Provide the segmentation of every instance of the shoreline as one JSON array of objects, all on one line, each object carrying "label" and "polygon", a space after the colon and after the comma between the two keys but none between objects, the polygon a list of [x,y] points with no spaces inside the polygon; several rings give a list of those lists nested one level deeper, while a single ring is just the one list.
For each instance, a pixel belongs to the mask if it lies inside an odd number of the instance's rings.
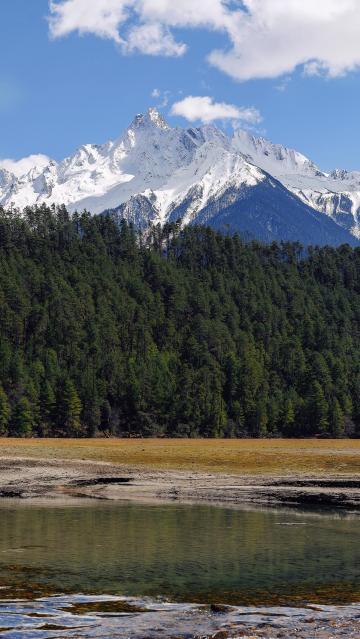
[{"label": "shoreline", "polygon": [[360,475],[345,475],[336,473],[302,474],[289,473],[239,474],[193,470],[158,469],[130,464],[115,464],[99,461],[51,459],[20,457],[0,457],[0,498],[42,499],[63,500],[90,499],[116,501],[133,501],[151,503],[203,503],[224,506],[242,506],[322,508],[344,511],[360,511]]},{"label": "shoreline", "polygon": [[[249,509],[270,508],[301,512],[312,509],[314,518],[330,510],[339,517],[358,516],[360,509],[360,475],[333,473],[239,473],[157,468],[147,466],[80,459],[49,459],[44,457],[0,456],[0,508],[12,507],[19,501],[30,508],[34,503],[54,507],[130,503],[142,503],[152,505],[175,504],[194,504]],[[55,629],[64,633],[78,631],[85,637],[103,636],[131,636],[135,639],[159,638],[153,629],[161,626],[167,637],[200,636],[215,639],[272,639],[276,637],[306,639],[311,635],[320,639],[360,637],[360,606],[354,589],[341,596],[314,591],[313,596],[305,593],[298,596],[287,592],[288,600],[279,595],[278,601],[239,605],[230,603],[193,602],[167,601],[163,605],[159,599],[68,593],[61,596],[40,592],[27,601],[18,583],[13,592],[10,585],[0,588],[0,624],[10,632],[19,631],[24,627],[39,630],[50,637]],[[18,620],[11,629],[5,623],[9,618],[8,612],[2,616],[2,609],[13,613]],[[119,613],[124,633],[119,634]],[[292,521],[282,525],[295,525]],[[99,634],[93,634],[96,626]],[[101,600],[105,606],[97,605]]]},{"label": "shoreline", "polygon": [[[179,639],[192,636],[210,639],[264,639],[287,638],[308,639],[310,635],[325,639],[332,637],[357,638],[360,631],[360,604],[343,605],[308,605],[300,607],[284,606],[214,606],[186,603],[182,604],[156,599],[105,595],[97,596],[75,594],[71,595],[48,595],[39,599],[0,599],[0,619],[4,619],[6,625],[1,631],[25,638],[27,630],[42,631],[43,636],[52,637],[54,630],[73,633],[81,631],[81,637],[105,637],[116,636],[123,639],[130,636],[136,639],[156,639],[160,636]],[[38,605],[39,612],[34,614],[34,602]],[[121,617],[121,630],[119,626],[119,617]],[[3,608],[7,614],[2,615]]]}]

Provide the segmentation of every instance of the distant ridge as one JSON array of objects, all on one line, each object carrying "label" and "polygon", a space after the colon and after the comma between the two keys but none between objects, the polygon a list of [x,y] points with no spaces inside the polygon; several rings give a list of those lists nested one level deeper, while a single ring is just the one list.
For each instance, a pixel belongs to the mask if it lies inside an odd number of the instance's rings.
[{"label": "distant ridge", "polygon": [[151,108],[144,114],[137,115],[131,124],[117,140],[100,145],[87,144],[80,147],[73,155],[58,163],[52,160],[44,167],[43,162],[21,177],[0,168],[0,204],[5,207],[12,205],[21,209],[28,205],[41,204],[65,204],[70,211],[86,209],[93,214],[109,212],[145,228],[150,222],[160,224],[181,217],[184,223],[205,223],[216,228],[226,225],[233,230],[247,232],[262,240],[297,240],[305,244],[336,245],[347,242],[354,246],[360,244],[360,172],[349,172],[338,169],[329,174],[323,172],[301,153],[256,137],[243,130],[238,130],[230,137],[214,126],[208,125],[189,129],[171,128],[156,109]]}]

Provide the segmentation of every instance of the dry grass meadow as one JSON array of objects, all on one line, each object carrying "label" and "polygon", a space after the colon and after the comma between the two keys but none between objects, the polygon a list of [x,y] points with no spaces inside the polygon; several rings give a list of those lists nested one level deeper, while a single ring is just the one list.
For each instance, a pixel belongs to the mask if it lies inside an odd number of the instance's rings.
[{"label": "dry grass meadow", "polygon": [[315,440],[311,439],[295,440],[254,440],[244,439],[238,440],[116,439],[0,439],[0,458],[36,458],[44,460],[60,459],[98,461],[137,467],[145,467],[162,470],[170,469],[245,474],[289,474],[320,475],[337,474],[346,475],[360,474],[360,440]]}]

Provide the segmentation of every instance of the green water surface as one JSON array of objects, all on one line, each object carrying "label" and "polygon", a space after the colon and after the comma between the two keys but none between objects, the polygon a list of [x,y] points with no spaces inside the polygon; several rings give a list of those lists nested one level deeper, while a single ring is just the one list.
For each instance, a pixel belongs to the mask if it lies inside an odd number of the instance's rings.
[{"label": "green water surface", "polygon": [[0,504],[0,585],[19,583],[43,585],[61,591],[121,594],[135,596],[158,596],[187,601],[212,601],[232,603],[268,603],[280,597],[306,598],[319,592],[324,600],[360,600],[360,520],[357,516],[269,510],[244,510],[194,505],[151,505],[86,502],[81,505],[32,505],[15,501]]}]

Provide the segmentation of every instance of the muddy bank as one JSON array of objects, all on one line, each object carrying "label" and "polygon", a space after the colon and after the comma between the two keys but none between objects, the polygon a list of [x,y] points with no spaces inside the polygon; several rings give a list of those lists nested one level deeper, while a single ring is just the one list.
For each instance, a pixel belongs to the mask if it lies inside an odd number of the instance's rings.
[{"label": "muddy bank", "polygon": [[156,470],[146,468],[97,462],[30,459],[20,458],[0,458],[0,497],[29,499],[42,497],[51,498],[89,498],[111,500],[202,502],[233,505],[248,504],[268,506],[292,506],[325,507],[352,510],[360,510],[360,476],[328,475],[315,476],[293,475],[246,475],[168,470]]}]

